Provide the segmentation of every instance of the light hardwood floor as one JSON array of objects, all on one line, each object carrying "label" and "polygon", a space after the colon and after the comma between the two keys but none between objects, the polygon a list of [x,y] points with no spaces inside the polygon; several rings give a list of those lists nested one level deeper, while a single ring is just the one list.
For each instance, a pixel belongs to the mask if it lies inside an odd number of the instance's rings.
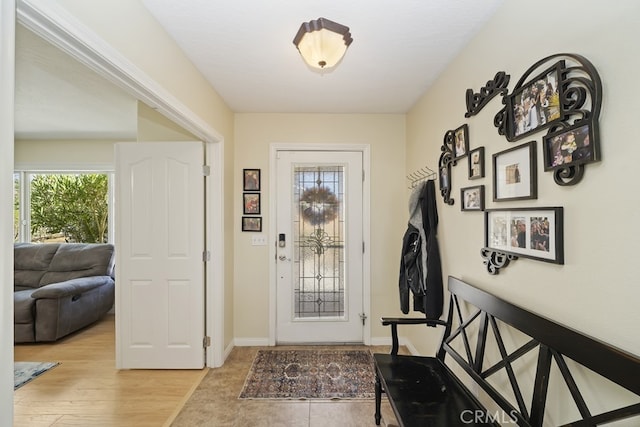
[{"label": "light hardwood floor", "polygon": [[114,314],[109,314],[92,326],[56,343],[42,344],[16,345],[14,360],[20,361],[60,362],[59,366],[49,371],[17,390],[14,395],[14,426],[119,426],[162,426],[170,423],[208,370],[116,370],[115,365],[115,337]]}]

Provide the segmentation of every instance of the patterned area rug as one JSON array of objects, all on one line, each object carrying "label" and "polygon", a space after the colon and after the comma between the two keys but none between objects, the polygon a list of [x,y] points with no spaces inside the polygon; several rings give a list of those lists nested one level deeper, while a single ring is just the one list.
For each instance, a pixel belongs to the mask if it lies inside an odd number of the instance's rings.
[{"label": "patterned area rug", "polygon": [[14,362],[14,390],[15,390],[47,371],[60,364],[56,362]]},{"label": "patterned area rug", "polygon": [[375,378],[373,359],[370,351],[360,350],[259,350],[255,358],[239,397],[241,399],[373,399]]}]

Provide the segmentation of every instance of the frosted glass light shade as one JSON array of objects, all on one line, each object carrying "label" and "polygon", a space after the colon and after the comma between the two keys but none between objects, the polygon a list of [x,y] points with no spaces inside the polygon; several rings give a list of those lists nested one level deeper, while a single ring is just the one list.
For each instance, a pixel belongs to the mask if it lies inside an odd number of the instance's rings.
[{"label": "frosted glass light shade", "polygon": [[340,62],[352,40],[348,27],[323,18],[312,21],[303,23],[293,41],[305,62],[311,67],[319,69],[325,69],[333,67]]}]

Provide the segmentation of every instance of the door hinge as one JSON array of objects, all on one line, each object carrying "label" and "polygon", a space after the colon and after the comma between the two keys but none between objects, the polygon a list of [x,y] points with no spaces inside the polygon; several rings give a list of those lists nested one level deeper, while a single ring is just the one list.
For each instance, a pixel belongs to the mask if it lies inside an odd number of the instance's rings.
[{"label": "door hinge", "polygon": [[365,171],[363,168],[362,173],[362,182],[365,182]]},{"label": "door hinge", "polygon": [[365,251],[365,243],[363,240],[362,245],[362,252],[364,255]]},{"label": "door hinge", "polygon": [[368,318],[366,314],[367,313],[360,313],[359,316],[362,322],[363,326],[365,326],[366,319]]},{"label": "door hinge", "polygon": [[208,250],[204,250],[202,255],[203,261],[204,262],[209,262],[210,260],[210,251]]},{"label": "door hinge", "polygon": [[205,336],[203,339],[203,348],[206,348],[211,346],[211,337],[209,336]]},{"label": "door hinge", "polygon": [[206,176],[210,176],[211,171],[211,167],[208,165],[203,165],[202,170],[203,175]]}]

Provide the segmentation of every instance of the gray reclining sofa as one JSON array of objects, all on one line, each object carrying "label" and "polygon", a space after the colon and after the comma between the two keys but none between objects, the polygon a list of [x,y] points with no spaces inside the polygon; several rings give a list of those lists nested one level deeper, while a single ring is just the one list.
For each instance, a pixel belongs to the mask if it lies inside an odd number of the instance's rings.
[{"label": "gray reclining sofa", "polygon": [[58,243],[37,244],[33,243],[16,243],[14,249],[14,342],[18,343],[55,341],[98,320],[113,307],[115,297],[114,276],[114,247],[110,244]]}]

